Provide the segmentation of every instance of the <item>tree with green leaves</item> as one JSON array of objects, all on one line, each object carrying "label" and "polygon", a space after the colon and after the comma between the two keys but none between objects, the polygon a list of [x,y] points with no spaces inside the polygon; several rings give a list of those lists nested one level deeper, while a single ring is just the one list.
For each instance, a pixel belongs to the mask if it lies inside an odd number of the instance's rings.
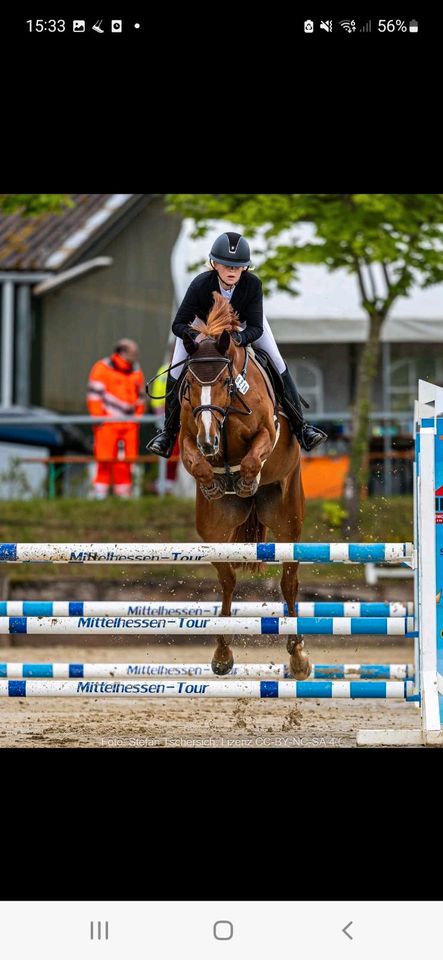
[{"label": "tree with green leaves", "polygon": [[[265,244],[265,258],[259,269],[265,292],[278,289],[297,294],[298,264],[322,264],[330,271],[345,269],[356,278],[361,306],[368,316],[368,335],[359,359],[353,411],[353,431],[348,482],[348,528],[351,536],[356,534],[361,491],[366,486],[368,471],[369,423],[372,389],[379,362],[381,330],[396,300],[409,295],[414,284],[424,288],[443,282],[443,194],[329,194],[195,195],[167,195],[168,208],[196,220],[195,236],[204,235],[212,221],[224,219],[238,225],[246,236]],[[312,239],[306,243],[297,236],[297,225],[308,222],[313,228]]]},{"label": "tree with green leaves", "polygon": [[73,202],[68,195],[58,195],[54,194],[46,195],[24,195],[0,194],[0,212],[6,215],[17,214],[24,216],[36,217],[46,213],[59,213],[73,206]]}]

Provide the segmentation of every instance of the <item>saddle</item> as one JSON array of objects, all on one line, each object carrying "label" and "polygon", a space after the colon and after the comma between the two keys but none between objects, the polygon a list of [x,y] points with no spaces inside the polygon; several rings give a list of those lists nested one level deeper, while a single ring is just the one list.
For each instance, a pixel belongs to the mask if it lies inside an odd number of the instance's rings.
[{"label": "saddle", "polygon": [[284,386],[280,375],[268,354],[263,349],[252,348],[248,346],[248,351],[253,359],[261,369],[261,372],[265,374],[264,378],[269,391],[269,379],[272,390],[271,398],[276,406],[281,403],[284,393]]},{"label": "saddle", "polygon": [[[281,406],[284,398],[285,390],[281,375],[278,371],[269,355],[262,349],[252,348],[248,346],[248,350],[253,360],[255,359],[257,363],[265,374],[265,381],[267,376],[271,384],[275,397],[276,405]],[[309,408],[309,403],[298,393],[301,402],[305,408]]]}]

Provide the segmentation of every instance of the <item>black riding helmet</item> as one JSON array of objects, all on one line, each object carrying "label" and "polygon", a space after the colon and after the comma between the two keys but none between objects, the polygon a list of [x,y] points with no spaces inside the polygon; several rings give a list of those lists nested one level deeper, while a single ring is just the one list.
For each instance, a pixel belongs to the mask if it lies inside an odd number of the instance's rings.
[{"label": "black riding helmet", "polygon": [[209,255],[209,259],[226,266],[247,267],[251,265],[249,243],[238,233],[229,232],[221,235],[214,241]]}]

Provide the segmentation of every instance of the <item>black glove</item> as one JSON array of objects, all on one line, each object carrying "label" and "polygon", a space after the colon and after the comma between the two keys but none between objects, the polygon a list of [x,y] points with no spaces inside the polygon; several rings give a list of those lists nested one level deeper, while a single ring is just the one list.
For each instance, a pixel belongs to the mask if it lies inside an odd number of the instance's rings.
[{"label": "black glove", "polygon": [[242,334],[240,331],[236,331],[231,333],[232,338],[238,345],[242,345],[243,341],[242,338]]}]

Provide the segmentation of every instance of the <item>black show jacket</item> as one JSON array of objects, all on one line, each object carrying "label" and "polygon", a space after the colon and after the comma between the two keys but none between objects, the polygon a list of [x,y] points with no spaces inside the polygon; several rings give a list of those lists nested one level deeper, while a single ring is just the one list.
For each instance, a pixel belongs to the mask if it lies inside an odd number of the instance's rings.
[{"label": "black show jacket", "polygon": [[[242,343],[245,345],[259,339],[263,332],[263,301],[262,286],[260,280],[253,274],[243,271],[235,288],[230,302],[232,307],[239,315],[239,322],[246,325],[242,333]],[[197,276],[191,283],[179,308],[172,326],[173,333],[181,338],[196,316],[205,322],[210,309],[214,306],[213,291],[220,292],[218,277],[213,269]]]}]

